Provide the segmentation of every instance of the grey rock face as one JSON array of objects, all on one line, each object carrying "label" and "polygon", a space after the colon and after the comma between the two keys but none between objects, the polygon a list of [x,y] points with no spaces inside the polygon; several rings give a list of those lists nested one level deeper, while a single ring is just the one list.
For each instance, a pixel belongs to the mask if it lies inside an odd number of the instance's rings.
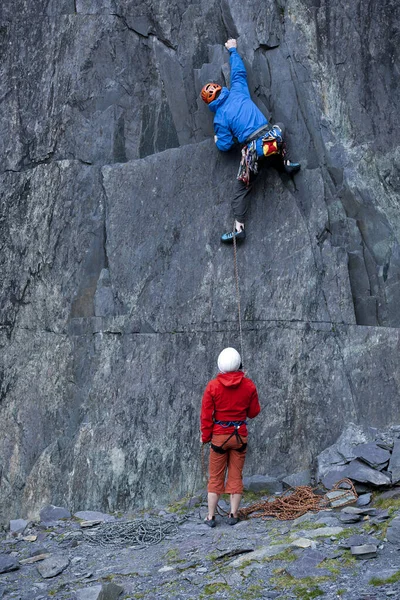
[{"label": "grey rock face", "polygon": [[246,467],[248,476],[261,470],[276,477],[310,468],[317,454],[333,443],[348,422],[381,427],[396,421],[399,391],[398,358],[400,311],[399,191],[400,155],[398,145],[399,81],[393,65],[399,64],[396,1],[386,0],[366,10],[363,0],[356,0],[345,10],[332,0],[312,9],[302,0],[281,11],[274,3],[249,2],[244,12],[240,1],[155,3],[88,0],[2,3],[0,19],[0,99],[1,270],[0,287],[0,523],[20,514],[37,517],[45,498],[76,511],[95,507],[105,511],[159,504],[186,493],[199,480],[197,441],[199,404],[206,381],[216,373],[215,358],[222,347],[239,343],[232,252],[219,246],[219,235],[231,225],[230,198],[239,160],[239,149],[221,155],[212,144],[212,116],[197,94],[207,80],[229,81],[228,56],[222,45],[228,35],[235,35],[248,70],[251,94],[268,117],[287,124],[291,155],[303,164],[295,180],[267,168],[257,181],[247,222],[248,239],[238,255],[244,339],[244,364],[258,386],[264,410],[251,427]]}]

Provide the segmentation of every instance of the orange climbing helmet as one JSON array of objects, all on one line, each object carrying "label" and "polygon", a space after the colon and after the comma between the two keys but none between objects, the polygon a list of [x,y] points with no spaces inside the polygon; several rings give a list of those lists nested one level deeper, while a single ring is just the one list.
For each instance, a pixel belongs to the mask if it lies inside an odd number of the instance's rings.
[{"label": "orange climbing helmet", "polygon": [[202,88],[201,93],[201,97],[203,101],[207,104],[211,103],[214,99],[215,100],[218,94],[221,90],[222,88],[219,84],[210,82],[211,83],[208,83]]}]

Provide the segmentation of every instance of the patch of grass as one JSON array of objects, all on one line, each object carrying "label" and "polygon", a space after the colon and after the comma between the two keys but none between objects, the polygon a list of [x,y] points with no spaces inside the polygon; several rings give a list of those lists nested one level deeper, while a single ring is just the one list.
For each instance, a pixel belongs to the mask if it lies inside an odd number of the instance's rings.
[{"label": "patch of grass", "polygon": [[355,535],[360,533],[359,529],[354,527],[353,528],[347,527],[349,528],[344,528],[344,530],[340,533],[334,535],[333,537],[334,537],[338,540],[345,539],[351,536],[351,535]]},{"label": "patch of grass", "polygon": [[383,540],[386,536],[388,527],[392,519],[391,520],[390,518],[385,521],[381,523],[376,523],[372,525],[367,522],[364,526],[363,528],[366,533],[370,533],[370,532],[376,537]]},{"label": "patch of grass", "polygon": [[109,574],[102,577],[101,576],[101,580],[108,581],[108,582],[112,582],[115,577],[115,574]]},{"label": "patch of grass", "polygon": [[356,565],[357,561],[356,557],[352,555],[350,550],[345,550],[342,556],[335,560],[339,560],[340,562],[343,566],[348,568],[353,567]]},{"label": "patch of grass", "polygon": [[378,498],[373,502],[373,506],[380,509],[387,510],[388,510],[392,513],[400,510],[400,499],[386,498]]},{"label": "patch of grass", "polygon": [[265,491],[258,492],[248,491],[244,490],[242,498],[242,503],[248,503],[250,504],[261,501],[261,499],[266,498],[269,494]]},{"label": "patch of grass", "polygon": [[398,582],[400,581],[400,571],[398,571],[395,573],[390,577],[386,579],[383,579],[375,577],[371,578],[369,582],[370,585],[379,586],[397,583]]},{"label": "patch of grass", "polygon": [[241,599],[244,600],[258,600],[263,597],[262,594],[264,589],[262,585],[254,584],[249,586],[249,587],[246,591],[242,591],[240,595]]},{"label": "patch of grass", "polygon": [[187,513],[188,509],[188,502],[190,498],[186,496],[185,497],[168,506],[168,511],[179,515],[183,515]]},{"label": "patch of grass", "polygon": [[340,596],[345,594],[348,590],[343,588],[339,588],[336,592],[336,594]]},{"label": "patch of grass", "polygon": [[297,556],[294,553],[292,548],[286,548],[288,549],[284,550],[278,554],[275,555],[270,557],[266,557],[261,560],[264,562],[268,562],[276,560],[283,561],[287,561],[291,562],[297,560]]},{"label": "patch of grass", "polygon": [[275,576],[271,578],[270,583],[277,589],[290,589],[299,600],[309,600],[324,595],[324,592],[319,588],[319,584],[328,580],[328,577],[324,577],[306,578],[298,580],[285,573],[284,569],[275,570]]},{"label": "patch of grass", "polygon": [[255,560],[246,560],[241,563],[239,568],[242,569],[243,569],[249,566],[254,562],[259,562]]},{"label": "patch of grass", "polygon": [[322,523],[317,523],[308,521],[304,521],[306,522],[299,523],[293,526],[291,530],[291,531],[308,530],[312,530],[326,527],[326,525]]},{"label": "patch of grass", "polygon": [[220,592],[228,592],[230,591],[230,587],[228,584],[220,582],[214,582],[216,583],[212,583],[205,585],[205,586],[202,593],[200,595],[200,599],[203,599],[214,595]]},{"label": "patch of grass", "polygon": [[164,556],[164,558],[167,562],[168,564],[175,563],[184,562],[184,560],[180,558],[179,552],[176,548],[172,548],[168,550]]},{"label": "patch of grass", "polygon": [[339,568],[337,559],[325,559],[323,562],[322,567],[328,569],[332,574],[336,575],[340,574],[340,568]]}]

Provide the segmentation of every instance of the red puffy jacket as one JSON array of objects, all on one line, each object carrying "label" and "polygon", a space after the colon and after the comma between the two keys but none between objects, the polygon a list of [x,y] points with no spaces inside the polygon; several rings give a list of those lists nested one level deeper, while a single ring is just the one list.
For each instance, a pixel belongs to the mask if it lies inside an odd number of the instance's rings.
[{"label": "red puffy jacket", "polygon": [[[218,435],[231,434],[234,430],[234,426],[224,427],[215,423],[215,421],[243,421],[247,418],[254,418],[259,414],[260,408],[256,386],[250,379],[246,378],[242,371],[236,371],[227,373],[219,373],[217,377],[209,382],[205,390],[202,401],[201,416],[201,424],[202,442],[206,443],[210,441],[213,434]],[[247,428],[244,423],[238,430],[241,436],[247,436]]]}]

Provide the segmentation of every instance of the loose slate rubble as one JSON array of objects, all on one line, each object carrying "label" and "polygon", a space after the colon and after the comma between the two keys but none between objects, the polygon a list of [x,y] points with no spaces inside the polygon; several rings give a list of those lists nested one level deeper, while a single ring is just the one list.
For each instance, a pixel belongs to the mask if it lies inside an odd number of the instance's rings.
[{"label": "loose slate rubble", "polygon": [[[388,487],[400,481],[400,441],[397,427],[391,427],[389,431],[383,432],[370,428],[366,431],[350,423],[339,438],[337,442],[320,454],[317,460],[318,466],[317,479],[330,491],[338,480],[345,478],[351,479],[355,484],[358,492],[364,491],[366,492],[377,487]],[[360,507],[362,502],[369,503],[368,495],[365,499],[357,501]]]}]

